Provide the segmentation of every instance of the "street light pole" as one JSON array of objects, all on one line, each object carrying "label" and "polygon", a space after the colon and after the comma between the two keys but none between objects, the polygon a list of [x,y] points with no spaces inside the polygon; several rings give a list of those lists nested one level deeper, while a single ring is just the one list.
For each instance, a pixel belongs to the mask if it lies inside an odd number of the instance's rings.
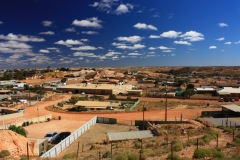
[{"label": "street light pole", "polygon": [[167,91],[167,84],[166,87],[166,96],[165,94],[166,98],[165,111],[165,121],[167,121],[167,109],[168,105],[167,96],[168,89]]},{"label": "street light pole", "polygon": [[38,93],[37,95],[37,108],[38,120],[39,123],[39,103],[38,105],[39,102],[38,97]]},{"label": "street light pole", "polygon": [[144,102],[142,110],[143,112],[143,124],[142,129],[144,130],[145,119],[144,116],[144,112],[146,108],[145,109],[145,104]]}]

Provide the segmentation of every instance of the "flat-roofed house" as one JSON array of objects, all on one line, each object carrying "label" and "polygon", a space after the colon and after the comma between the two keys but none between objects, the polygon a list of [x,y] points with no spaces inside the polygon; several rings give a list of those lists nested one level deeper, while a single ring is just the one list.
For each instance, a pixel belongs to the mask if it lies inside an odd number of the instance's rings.
[{"label": "flat-roofed house", "polygon": [[208,87],[209,88],[205,87],[200,87],[198,88],[194,88],[194,91],[198,94],[205,94],[210,93],[208,94],[216,95],[216,90],[214,88]]},{"label": "flat-roofed house", "polygon": [[217,91],[218,95],[222,98],[229,97],[234,97],[235,101],[237,97],[239,100],[240,96],[240,88],[226,87],[224,87],[224,88]]}]

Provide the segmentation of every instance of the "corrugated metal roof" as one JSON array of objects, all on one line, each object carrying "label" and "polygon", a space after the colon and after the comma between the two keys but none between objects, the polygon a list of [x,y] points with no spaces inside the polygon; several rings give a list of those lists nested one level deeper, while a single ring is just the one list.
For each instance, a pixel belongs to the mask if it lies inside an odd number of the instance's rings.
[{"label": "corrugated metal roof", "polygon": [[233,104],[229,105],[223,105],[221,106],[235,112],[240,112],[240,106]]},{"label": "corrugated metal roof", "polygon": [[196,91],[215,91],[215,89],[213,88],[207,88],[203,87],[205,88],[195,88]]},{"label": "corrugated metal roof", "polygon": [[148,138],[153,137],[153,135],[151,131],[149,130],[146,130],[142,131],[137,131],[121,132],[111,133],[107,133],[107,135],[109,139],[109,141],[119,141],[123,140],[136,139]]},{"label": "corrugated metal roof", "polygon": [[219,93],[219,94],[223,92],[224,92],[227,93],[225,92],[234,93],[240,93],[240,88],[239,88],[225,87],[217,92]]}]

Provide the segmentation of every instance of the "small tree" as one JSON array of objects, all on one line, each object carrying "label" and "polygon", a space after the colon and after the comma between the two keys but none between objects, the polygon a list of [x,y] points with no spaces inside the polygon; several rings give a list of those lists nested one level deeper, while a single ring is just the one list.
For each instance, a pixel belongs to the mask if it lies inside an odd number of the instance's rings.
[{"label": "small tree", "polygon": [[21,135],[25,137],[26,137],[28,133],[24,128],[20,126],[16,127],[16,125],[10,125],[8,129]]},{"label": "small tree", "polygon": [[110,96],[109,94],[109,99],[112,100],[116,100],[117,99],[115,94],[111,94]]}]

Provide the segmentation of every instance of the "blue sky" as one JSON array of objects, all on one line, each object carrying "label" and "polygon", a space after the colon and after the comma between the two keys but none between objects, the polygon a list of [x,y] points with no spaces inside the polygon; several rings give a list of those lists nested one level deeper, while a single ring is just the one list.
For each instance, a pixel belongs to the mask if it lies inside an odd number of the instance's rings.
[{"label": "blue sky", "polygon": [[240,0],[234,0],[231,1],[223,0],[127,0],[15,0],[0,0],[0,68],[31,68],[48,67],[113,67],[136,66],[238,66],[240,61]]}]

